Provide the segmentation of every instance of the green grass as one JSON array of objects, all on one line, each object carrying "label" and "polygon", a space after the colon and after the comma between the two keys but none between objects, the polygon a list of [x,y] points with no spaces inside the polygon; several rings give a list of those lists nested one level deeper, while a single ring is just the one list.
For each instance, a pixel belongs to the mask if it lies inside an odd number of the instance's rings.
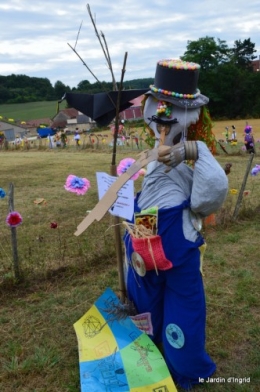
[{"label": "green grass", "polygon": [[[119,289],[113,220],[108,213],[100,222],[95,222],[79,237],[74,236],[76,227],[97,202],[96,171],[110,172],[111,155],[109,151],[64,149],[58,150],[0,151],[1,168],[0,173],[0,187],[8,191],[10,181],[14,184],[14,207],[23,215],[23,224],[17,228],[18,254],[24,279],[19,285],[14,281],[12,263],[11,234],[4,221],[8,208],[8,198],[0,199],[0,328],[1,332],[0,349],[0,392],[80,392],[77,340],[73,325],[91,306],[108,286],[118,293]],[[207,349],[219,368],[215,376],[226,380],[230,377],[250,378],[250,384],[235,382],[208,383],[194,389],[199,391],[258,392],[260,380],[260,318],[259,314],[260,294],[259,232],[260,228],[259,205],[259,177],[249,177],[247,187],[251,192],[245,200],[237,221],[231,220],[238,195],[229,194],[226,203],[217,216],[218,226],[204,227],[203,232],[208,245],[205,256],[204,269],[204,279],[207,301]],[[77,196],[64,190],[65,181],[69,173],[90,179],[91,187],[86,196]],[[229,177],[230,187],[240,189],[249,156],[230,156],[233,164]],[[119,150],[116,161],[130,155],[136,159],[137,151]],[[216,157],[223,167],[227,160],[225,155]],[[34,204],[36,198],[45,198],[46,204]],[[49,228],[52,221],[58,222],[58,229]],[[140,190],[141,178],[135,182],[136,191]]]},{"label": "green grass", "polygon": [[[36,102],[20,104],[8,104],[0,105],[0,116],[8,119],[10,118],[16,121],[26,121],[45,118],[52,118],[56,115],[57,107],[57,101],[44,101],[42,102]],[[64,109],[66,107],[66,103],[64,100],[60,105],[60,109]]]}]

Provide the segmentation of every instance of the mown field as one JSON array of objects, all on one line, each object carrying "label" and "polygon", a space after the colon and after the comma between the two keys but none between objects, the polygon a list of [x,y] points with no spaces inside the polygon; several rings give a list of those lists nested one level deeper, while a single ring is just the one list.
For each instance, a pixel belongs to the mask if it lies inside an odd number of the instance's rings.
[{"label": "mown field", "polygon": [[[0,116],[9,119],[13,119],[16,121],[28,121],[37,119],[48,118],[53,118],[57,111],[57,101],[43,101],[41,102],[35,102],[20,104],[4,104],[0,105]],[[60,104],[60,109],[63,109],[67,106],[65,101]]]},{"label": "mown field", "polygon": [[[78,347],[73,325],[91,306],[108,286],[119,294],[119,283],[115,248],[114,219],[108,214],[99,222],[95,222],[79,237],[74,236],[77,226],[98,201],[95,173],[99,171],[110,173],[111,149],[100,150],[93,148],[77,150],[73,148],[57,149],[0,151],[0,187],[7,191],[11,182],[14,186],[14,207],[23,216],[23,223],[17,229],[18,256],[24,280],[18,284],[14,282],[11,231],[4,221],[8,211],[8,196],[0,200],[0,328],[1,332],[0,349],[0,391],[7,392],[80,392],[78,356]],[[203,233],[208,244],[204,265],[204,281],[207,299],[207,350],[216,362],[218,369],[214,377],[219,377],[219,382],[205,384],[194,389],[198,391],[258,392],[260,383],[260,296],[259,292],[260,278],[259,244],[260,214],[260,175],[248,177],[237,219],[232,219],[249,161],[249,156],[241,151],[240,146],[228,147],[229,156],[220,150],[217,158],[223,168],[226,162],[233,163],[229,177],[230,190],[223,208],[217,213],[217,226],[203,226]],[[88,178],[92,186],[84,197],[65,191],[64,185],[69,173]],[[215,123],[218,138],[223,138],[224,127],[235,124],[240,138],[246,121],[236,122]],[[117,162],[128,156],[136,158],[139,151],[132,147],[118,149]],[[140,190],[142,177],[135,182],[135,191]],[[252,165],[258,164],[259,144]],[[250,120],[250,124],[259,129],[259,120],[254,123]],[[57,229],[50,227],[53,222],[57,223]]]}]

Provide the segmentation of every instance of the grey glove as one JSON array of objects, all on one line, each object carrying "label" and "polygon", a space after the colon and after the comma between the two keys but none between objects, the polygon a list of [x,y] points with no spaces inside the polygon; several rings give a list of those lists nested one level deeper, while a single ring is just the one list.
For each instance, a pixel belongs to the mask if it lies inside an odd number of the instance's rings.
[{"label": "grey glove", "polygon": [[184,141],[186,142],[179,143],[171,147],[167,146],[160,146],[158,150],[158,161],[163,163],[168,166],[173,167],[171,168],[175,167],[180,163],[185,160],[197,160],[198,156],[198,152],[197,145],[195,141]]}]

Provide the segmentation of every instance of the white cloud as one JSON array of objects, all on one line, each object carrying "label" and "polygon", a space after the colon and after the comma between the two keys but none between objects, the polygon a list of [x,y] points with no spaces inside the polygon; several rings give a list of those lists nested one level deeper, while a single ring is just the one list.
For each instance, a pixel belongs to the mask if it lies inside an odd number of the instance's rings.
[{"label": "white cloud", "polygon": [[[258,0],[247,2],[243,0],[213,0],[183,0],[179,2],[171,0],[129,0],[108,2],[107,0],[96,0],[90,5],[92,14],[97,24],[97,29],[105,34],[117,80],[120,79],[124,56],[128,52],[125,80],[148,77],[153,77],[156,63],[160,58],[179,57],[185,52],[188,42],[207,36],[218,38],[227,42],[228,46],[232,47],[235,40],[251,39],[258,51],[257,57],[260,53],[260,13]],[[110,81],[111,77],[87,10],[86,1],[78,0],[77,4],[68,0],[33,0],[10,0],[4,4],[0,4],[1,45],[0,64],[0,75],[8,75],[12,73],[48,78],[53,85],[58,79],[72,87],[77,86],[80,80],[88,79],[92,84],[95,80],[68,45],[68,43],[74,48],[80,24],[82,24],[76,50],[100,81]]]}]

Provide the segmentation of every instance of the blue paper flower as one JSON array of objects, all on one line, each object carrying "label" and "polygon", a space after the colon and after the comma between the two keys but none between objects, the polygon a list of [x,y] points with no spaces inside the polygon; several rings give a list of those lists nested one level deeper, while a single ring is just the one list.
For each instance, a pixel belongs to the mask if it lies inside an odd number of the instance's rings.
[{"label": "blue paper flower", "polygon": [[74,175],[69,175],[66,180],[66,185],[65,183],[64,188],[68,191],[73,192],[79,195],[84,195],[90,187],[90,183],[88,179],[84,178],[81,178]]},{"label": "blue paper flower", "polygon": [[6,192],[1,188],[0,189],[0,198],[4,198],[6,196]]},{"label": "blue paper flower", "polygon": [[256,176],[260,171],[260,165],[255,165],[255,167],[251,170],[251,174],[252,176]]}]

